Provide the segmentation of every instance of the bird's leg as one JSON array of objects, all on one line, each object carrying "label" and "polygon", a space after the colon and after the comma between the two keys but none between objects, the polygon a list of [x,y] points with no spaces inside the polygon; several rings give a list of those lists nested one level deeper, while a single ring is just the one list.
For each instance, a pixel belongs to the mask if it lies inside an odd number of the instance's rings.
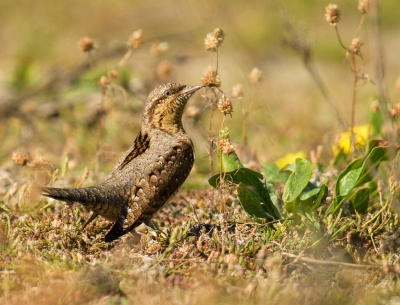
[{"label": "bird's leg", "polygon": [[149,227],[154,230],[158,230],[157,229],[153,222],[152,223],[152,219],[150,216],[149,218],[145,220],[144,224],[148,227]]},{"label": "bird's leg", "polygon": [[123,225],[126,218],[127,213],[126,209],[122,209],[120,213],[116,222],[111,229],[106,235],[105,238],[105,242],[111,242],[116,239],[125,234],[128,231],[124,231]]},{"label": "bird's leg", "polygon": [[95,220],[98,215],[99,214],[97,214],[93,212],[92,214],[84,224],[80,230],[79,231],[80,234],[87,226],[88,225],[94,220]]}]

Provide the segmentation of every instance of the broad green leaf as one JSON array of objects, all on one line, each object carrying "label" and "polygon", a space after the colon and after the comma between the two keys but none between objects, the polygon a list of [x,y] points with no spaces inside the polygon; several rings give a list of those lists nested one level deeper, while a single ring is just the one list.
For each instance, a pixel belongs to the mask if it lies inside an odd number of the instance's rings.
[{"label": "broad green leaf", "polygon": [[373,148],[363,163],[362,170],[360,177],[355,186],[360,186],[372,180],[376,173],[381,162],[392,160],[396,155],[399,150],[399,146],[390,145],[392,146],[380,146]]},{"label": "broad green leaf", "polygon": [[376,147],[383,146],[388,146],[388,141],[376,139],[373,139],[369,141],[368,142],[365,149],[364,157],[368,156],[372,150],[373,149]]},{"label": "broad green leaf", "polygon": [[295,163],[296,165],[296,170],[290,175],[288,180],[284,187],[283,194],[283,200],[285,203],[294,201],[300,195],[303,190],[307,185],[312,174],[313,165],[310,161],[303,159],[298,158]]},{"label": "broad green leaf", "polygon": [[208,181],[211,186],[216,187],[219,183],[221,178],[223,178],[228,181],[233,183],[238,184],[241,182],[245,184],[246,185],[252,185],[256,187],[257,189],[257,185],[261,185],[262,187],[262,183],[259,179],[263,179],[263,175],[250,169],[246,168],[240,168],[238,169],[233,171],[221,173],[222,174],[217,174],[211,177]]},{"label": "broad green leaf", "polygon": [[370,116],[371,134],[371,135],[376,136],[380,136],[381,134],[381,129],[383,124],[383,120],[381,112],[377,111],[373,111],[375,112],[371,112]]},{"label": "broad green leaf", "polygon": [[296,166],[295,163],[291,163],[287,164],[283,167],[280,170],[279,168],[279,172],[287,172],[291,173],[295,171],[296,170]]},{"label": "broad green leaf", "polygon": [[370,188],[368,187],[358,188],[355,192],[353,192],[349,198],[349,200],[353,208],[359,213],[363,213],[367,210],[369,201],[370,192]]},{"label": "broad green leaf", "polygon": [[275,206],[270,197],[269,192],[267,186],[260,180],[264,177],[259,173],[247,168],[239,168],[237,170],[212,176],[208,181],[211,186],[216,187],[220,183],[221,179],[223,179],[232,183],[237,184],[243,183],[246,186],[254,187],[260,199],[260,201],[264,203],[263,208],[276,219],[282,218],[281,217],[276,204]]},{"label": "broad green leaf", "polygon": [[[221,171],[224,172],[230,172],[238,169],[239,168],[243,167],[243,166],[238,157],[234,151],[228,154],[223,154],[219,148],[217,148],[217,154],[218,160],[221,166]],[[225,139],[229,140],[229,130],[230,129],[226,128],[224,129],[220,129],[219,132],[219,138],[221,139]]]},{"label": "broad green leaf", "polygon": [[256,190],[243,184],[244,183],[239,183],[237,189],[239,201],[245,211],[251,216],[261,218],[268,219],[272,220],[274,218],[270,215],[268,215],[264,208],[262,206],[260,202],[261,201],[259,196]]},{"label": "broad green leaf", "polygon": [[351,192],[351,191],[354,187],[359,179],[361,171],[362,171],[362,167],[359,168],[351,170],[344,175],[338,182],[339,182],[339,195],[341,196],[345,196]]},{"label": "broad green leaf", "polygon": [[[338,210],[342,205],[345,200],[350,200],[350,197],[355,196],[354,189],[372,181],[376,173],[381,162],[391,160],[395,157],[399,150],[399,147],[394,145],[388,146],[381,146],[383,145],[387,145],[387,141],[377,140],[372,140],[368,142],[366,149],[367,155],[363,158],[356,159],[346,167],[344,171],[338,175],[335,187],[335,197],[330,207],[328,208],[326,213],[332,213]],[[362,203],[356,202],[354,207],[356,211],[361,210],[366,211],[365,201],[362,201]],[[356,197],[358,201],[361,195],[365,195],[367,191],[361,191],[357,190],[357,193],[360,192]],[[370,194],[370,189],[368,188],[368,199]]]},{"label": "broad green leaf", "polygon": [[275,183],[279,182],[283,183],[287,181],[288,177],[288,174],[280,171],[278,167],[275,163],[263,163],[262,165],[263,167],[262,172],[265,177],[267,183],[268,182],[275,182]]},{"label": "broad green leaf", "polygon": [[279,200],[277,195],[275,191],[274,185],[271,183],[266,183],[265,185],[267,189],[269,196],[272,202],[275,207],[278,207]]},{"label": "broad green leaf", "polygon": [[363,159],[359,158],[361,159],[357,159],[350,163],[338,176],[335,187],[335,195],[337,195],[341,194],[341,192],[340,188],[341,182],[340,182],[350,171],[358,169],[362,166],[363,160]]},{"label": "broad green leaf", "polygon": [[243,167],[243,166],[240,161],[236,154],[233,152],[229,154],[222,154],[220,150],[218,148],[217,153],[218,159],[221,165],[221,168],[222,172],[229,172],[237,170],[239,168]]},{"label": "broad green leaf", "polygon": [[314,210],[318,207],[320,206],[321,202],[325,195],[327,191],[327,189],[326,182],[319,187],[314,188],[308,191],[302,192],[300,196],[300,200],[299,207],[300,210],[310,210],[308,211]]},{"label": "broad green leaf", "polygon": [[300,198],[301,201],[305,201],[317,195],[321,190],[321,188],[317,188],[319,187],[315,188],[311,190],[304,192],[301,193]]}]

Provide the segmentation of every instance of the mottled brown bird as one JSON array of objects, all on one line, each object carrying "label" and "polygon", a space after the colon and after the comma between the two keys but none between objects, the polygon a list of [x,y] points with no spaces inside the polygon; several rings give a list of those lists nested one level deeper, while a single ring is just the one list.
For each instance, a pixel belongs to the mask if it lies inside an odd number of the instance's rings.
[{"label": "mottled brown bird", "polygon": [[185,105],[192,94],[204,86],[188,86],[176,83],[168,83],[158,87],[149,94],[142,118],[141,129],[133,144],[117,163],[106,181],[98,185],[84,188],[66,189],[46,187],[42,189],[43,195],[66,202],[78,202],[92,210],[93,214],[86,223],[84,227],[99,215],[115,223],[105,237],[106,242],[113,241],[142,223],[149,224],[152,217],[164,204],[170,200],[188,176],[194,163],[194,149],[192,141],[186,133],[182,125],[182,116]]}]

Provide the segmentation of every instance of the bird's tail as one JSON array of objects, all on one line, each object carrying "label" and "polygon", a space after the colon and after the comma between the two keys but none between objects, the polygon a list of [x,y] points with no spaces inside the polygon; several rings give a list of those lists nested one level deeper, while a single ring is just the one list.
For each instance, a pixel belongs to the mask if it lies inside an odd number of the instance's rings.
[{"label": "bird's tail", "polygon": [[90,208],[96,204],[101,203],[102,199],[105,196],[101,194],[101,190],[96,187],[92,187],[68,189],[47,187],[42,187],[42,195],[58,200],[66,202],[78,202]]}]

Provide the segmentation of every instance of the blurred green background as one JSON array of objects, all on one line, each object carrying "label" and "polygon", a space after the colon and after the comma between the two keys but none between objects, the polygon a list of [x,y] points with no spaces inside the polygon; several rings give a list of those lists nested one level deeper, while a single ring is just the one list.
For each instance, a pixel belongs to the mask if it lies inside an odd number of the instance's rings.
[{"label": "blurred green background", "polygon": [[[345,122],[349,127],[351,111],[352,79],[345,51],[340,47],[333,27],[324,20],[325,7],[329,2],[312,0],[262,1],[127,1],[19,1],[3,0],[0,4],[0,40],[2,44],[0,55],[0,106],[10,100],[17,100],[14,111],[2,113],[0,130],[0,163],[10,162],[11,152],[18,150],[27,151],[34,156],[42,155],[53,164],[59,164],[61,154],[70,155],[70,166],[77,165],[81,168],[92,163],[98,142],[96,121],[91,122],[90,113],[98,110],[101,98],[101,90],[91,71],[81,72],[76,83],[68,83],[67,73],[88,59],[87,54],[81,52],[76,43],[82,36],[90,36],[95,42],[95,76],[99,77],[115,67],[124,54],[127,39],[134,30],[142,29],[144,44],[133,53],[119,73],[118,84],[127,91],[126,99],[118,88],[108,92],[104,106],[106,112],[99,159],[104,171],[109,170],[121,154],[133,141],[139,128],[142,103],[146,95],[158,84],[164,81],[176,81],[191,85],[199,84],[201,76],[210,62],[210,54],[204,50],[204,37],[216,27],[222,27],[227,34],[219,53],[219,70],[222,82],[221,89],[229,94],[235,84],[242,83],[244,87],[244,99],[234,102],[233,118],[227,117],[226,124],[231,130],[232,141],[237,144],[239,155],[243,160],[273,161],[285,154],[302,150],[307,153],[322,143],[329,158],[329,146],[343,129],[303,65],[300,56],[282,43],[287,34],[283,23],[289,21],[310,43],[315,64]],[[381,28],[386,68],[384,81],[392,103],[400,102],[395,83],[400,70],[399,41],[400,26],[397,1],[379,1]],[[199,108],[201,114],[198,122],[185,118],[187,131],[195,141],[198,172],[206,174],[208,161],[205,146],[209,121],[208,105],[199,94],[188,103]],[[342,18],[338,25],[344,45],[349,45],[362,15],[357,9],[358,0],[336,1],[342,13]],[[369,107],[376,97],[374,85],[367,81],[358,83],[356,114],[356,124],[368,123]],[[373,77],[371,26],[368,16],[359,36],[364,43],[362,50],[365,61],[365,72]],[[166,79],[158,79],[154,68],[164,59],[172,63],[172,74]],[[149,49],[153,43],[168,42],[169,50],[160,57],[151,56]],[[263,82],[252,86],[248,79],[249,72],[255,65],[263,71]],[[243,116],[242,108],[249,111],[246,133],[248,144],[241,148]],[[57,79],[57,86],[31,95],[49,79]],[[124,50],[104,60],[96,59],[107,50],[120,47]],[[213,133],[217,134],[222,116],[216,112],[213,122]],[[45,105],[57,105],[57,113],[49,112]]]}]

